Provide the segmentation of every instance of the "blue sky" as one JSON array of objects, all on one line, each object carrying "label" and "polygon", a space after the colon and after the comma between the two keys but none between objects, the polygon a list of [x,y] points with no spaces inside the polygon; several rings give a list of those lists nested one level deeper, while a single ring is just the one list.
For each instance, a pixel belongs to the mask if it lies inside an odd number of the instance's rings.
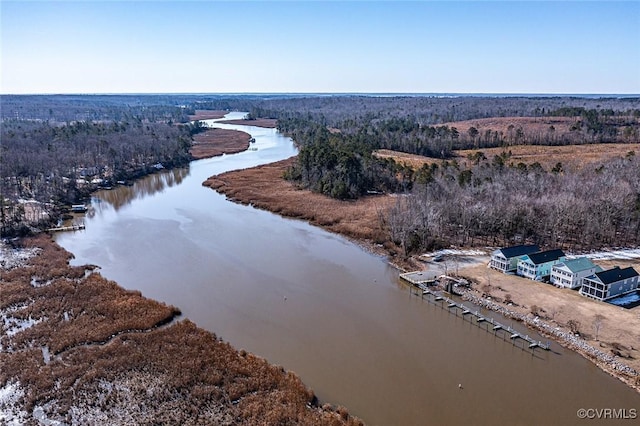
[{"label": "blue sky", "polygon": [[328,92],[437,93],[601,93],[640,94],[640,1],[542,1],[526,2],[504,1],[413,1],[409,2],[323,1],[179,1],[56,1],[42,2],[1,0],[1,93]]}]

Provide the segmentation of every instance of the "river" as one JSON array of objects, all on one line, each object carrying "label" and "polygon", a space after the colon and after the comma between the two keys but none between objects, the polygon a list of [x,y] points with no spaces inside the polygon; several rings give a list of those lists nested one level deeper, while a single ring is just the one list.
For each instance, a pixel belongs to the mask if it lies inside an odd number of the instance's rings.
[{"label": "river", "polygon": [[[145,296],[180,307],[185,316],[234,345],[296,372],[323,402],[342,405],[369,425],[518,424],[582,424],[576,413],[579,408],[640,409],[640,395],[578,355],[552,343],[552,351],[523,351],[450,313],[411,295],[385,261],[343,238],[307,224],[227,201],[225,197],[201,185],[207,177],[221,172],[268,163],[295,155],[296,150],[291,140],[270,129],[214,123],[216,127],[248,131],[256,141],[247,152],[191,162],[190,167],[153,174],[129,186],[96,193],[84,232],[58,234],[56,242],[74,254],[73,264],[96,264],[103,275],[126,288],[140,290]],[[244,114],[232,113],[226,118],[239,118]]]}]

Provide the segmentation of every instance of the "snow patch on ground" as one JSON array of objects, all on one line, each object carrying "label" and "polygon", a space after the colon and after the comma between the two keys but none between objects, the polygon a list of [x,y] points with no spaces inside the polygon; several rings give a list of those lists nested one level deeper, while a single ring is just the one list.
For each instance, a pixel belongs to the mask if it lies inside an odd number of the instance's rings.
[{"label": "snow patch on ground", "polygon": [[482,250],[472,250],[450,249],[444,249],[433,252],[429,253],[425,253],[421,256],[430,257],[434,257],[438,255],[464,256],[482,256],[487,255],[487,252]]},{"label": "snow patch on ground", "polygon": [[29,304],[17,304],[4,309],[0,309],[0,331],[2,332],[0,335],[0,342],[4,343],[0,345],[0,353],[5,352],[11,352],[13,349],[10,338],[23,331],[28,329],[41,322],[47,320],[47,317],[38,318],[34,318],[30,315],[27,319],[14,316],[12,314],[29,306]]},{"label": "snow patch on ground", "polygon": [[567,256],[568,258],[585,257],[594,260],[623,260],[640,259],[640,248],[634,248],[632,249],[619,249],[603,251],[595,252],[579,255],[571,255]]},{"label": "snow patch on ground", "polygon": [[25,393],[18,382],[8,382],[4,387],[0,387],[0,424],[10,426],[17,426],[26,423],[28,413],[21,409],[23,405],[19,402],[23,398]]},{"label": "snow patch on ground", "polygon": [[4,323],[4,329],[7,336],[11,337],[18,333],[23,331],[43,321],[46,318],[34,319],[30,316],[26,319],[16,318],[15,317],[3,316],[2,319]]},{"label": "snow patch on ground", "polygon": [[13,248],[4,241],[0,241],[0,269],[4,270],[8,270],[25,265],[27,260],[39,254],[41,248],[19,249]]},{"label": "snow patch on ground", "polygon": [[48,403],[44,406],[36,406],[33,411],[33,418],[37,420],[40,425],[49,426],[67,426],[66,423],[57,420],[53,420],[49,419],[47,415],[47,411],[57,410],[57,405],[55,401]]},{"label": "snow patch on ground", "polygon": [[640,302],[640,292],[635,292],[637,293],[633,293],[623,296],[608,300],[606,301],[609,303],[619,306],[624,306]]},{"label": "snow patch on ground", "polygon": [[44,287],[50,285],[53,281],[54,280],[41,281],[41,279],[35,275],[31,277],[30,285],[35,288]]}]

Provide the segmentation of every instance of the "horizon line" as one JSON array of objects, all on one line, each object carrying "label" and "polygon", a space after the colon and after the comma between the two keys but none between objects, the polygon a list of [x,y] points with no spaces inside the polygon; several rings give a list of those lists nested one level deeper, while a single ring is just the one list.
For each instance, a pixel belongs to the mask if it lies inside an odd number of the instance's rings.
[{"label": "horizon line", "polygon": [[0,96],[68,96],[72,95],[79,96],[143,96],[172,95],[209,96],[213,95],[220,96],[274,95],[285,95],[289,96],[304,95],[325,96],[329,95],[340,96],[350,95],[387,96],[499,96],[525,96],[570,97],[574,96],[579,97],[591,96],[598,97],[616,96],[633,97],[640,97],[640,93],[625,92],[621,93],[591,92],[479,92],[378,92],[374,91],[370,92],[359,91],[349,92],[331,92],[327,91],[309,92],[299,92],[295,91],[287,92],[262,92],[248,91],[244,92],[232,91],[227,92],[52,92],[30,93],[0,93]]}]

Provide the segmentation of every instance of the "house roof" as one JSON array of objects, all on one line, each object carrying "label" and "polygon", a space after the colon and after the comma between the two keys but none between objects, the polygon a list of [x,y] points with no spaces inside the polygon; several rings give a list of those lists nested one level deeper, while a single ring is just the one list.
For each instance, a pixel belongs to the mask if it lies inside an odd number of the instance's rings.
[{"label": "house roof", "polygon": [[554,266],[554,268],[563,267],[563,266],[570,270],[571,272],[575,273],[596,267],[591,260],[585,257],[581,257],[573,259],[564,261]]},{"label": "house roof", "polygon": [[505,258],[509,259],[510,258],[517,257],[531,253],[539,252],[539,247],[536,245],[519,245],[517,246],[507,247],[499,250]]},{"label": "house roof", "polygon": [[614,283],[618,281],[624,280],[639,275],[637,271],[636,272],[634,268],[630,267],[622,269],[617,266],[613,268],[605,271],[599,272],[595,274],[600,280],[604,284],[609,284]]},{"label": "house roof", "polygon": [[555,250],[550,250],[533,253],[527,255],[531,262],[536,265],[556,260],[565,255],[563,251],[559,249],[553,249]]}]

